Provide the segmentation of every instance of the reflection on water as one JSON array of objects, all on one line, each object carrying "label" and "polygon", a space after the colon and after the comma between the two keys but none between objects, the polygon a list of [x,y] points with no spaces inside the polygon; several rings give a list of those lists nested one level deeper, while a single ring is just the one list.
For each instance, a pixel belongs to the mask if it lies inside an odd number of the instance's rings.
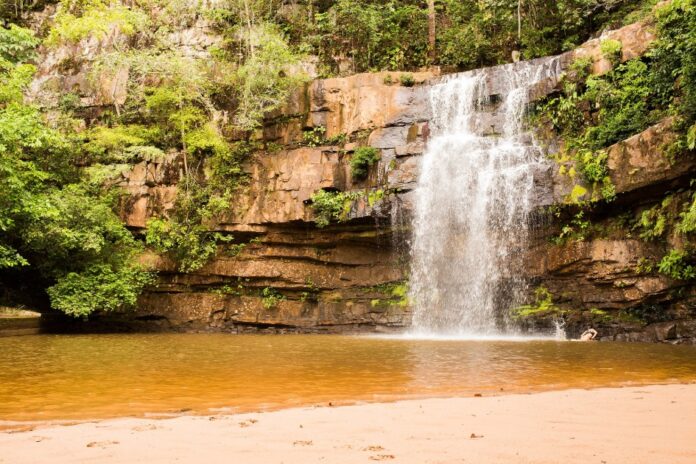
[{"label": "reflection on water", "polygon": [[564,388],[671,382],[696,380],[696,347],[654,345],[554,342],[419,340],[337,336],[247,336],[176,334],[48,335],[0,338],[0,419],[8,421],[55,419],[77,419],[183,411],[206,412],[221,410],[249,410],[333,402],[389,400],[409,397],[484,394],[517,391],[535,391]]}]

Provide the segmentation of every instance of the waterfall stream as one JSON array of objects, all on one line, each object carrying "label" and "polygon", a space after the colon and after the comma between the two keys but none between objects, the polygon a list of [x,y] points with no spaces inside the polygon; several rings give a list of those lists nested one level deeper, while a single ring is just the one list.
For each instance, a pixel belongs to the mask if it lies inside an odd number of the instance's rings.
[{"label": "waterfall stream", "polygon": [[412,332],[420,335],[488,336],[508,333],[512,328],[505,313],[521,302],[527,285],[518,272],[522,255],[528,242],[529,217],[533,207],[534,173],[546,163],[532,136],[524,131],[524,116],[528,106],[530,93],[535,85],[557,79],[560,72],[557,59],[538,62],[524,62],[449,76],[434,84],[430,89],[431,119],[431,137],[427,144],[416,191],[411,254],[411,298],[414,308]]}]

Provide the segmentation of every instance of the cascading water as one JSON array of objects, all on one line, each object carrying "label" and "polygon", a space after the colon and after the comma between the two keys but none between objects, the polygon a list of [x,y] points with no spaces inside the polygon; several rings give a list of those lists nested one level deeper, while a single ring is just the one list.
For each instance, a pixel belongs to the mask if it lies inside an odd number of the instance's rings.
[{"label": "cascading water", "polygon": [[449,76],[431,87],[431,135],[423,160],[416,195],[413,225],[410,295],[414,306],[412,331],[419,335],[488,336],[508,332],[508,323],[503,310],[520,303],[526,283],[519,275],[520,258],[528,240],[529,216],[533,206],[534,173],[544,162],[541,152],[534,144],[532,137],[523,131],[523,118],[528,105],[530,91],[537,84],[556,79],[559,73],[558,59],[539,62],[517,63],[496,68],[495,99],[487,85],[491,74],[485,70]]}]

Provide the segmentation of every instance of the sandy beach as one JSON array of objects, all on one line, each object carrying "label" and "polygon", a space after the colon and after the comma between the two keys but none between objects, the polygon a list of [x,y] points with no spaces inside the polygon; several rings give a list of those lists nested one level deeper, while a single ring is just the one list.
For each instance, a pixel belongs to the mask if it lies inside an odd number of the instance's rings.
[{"label": "sandy beach", "polygon": [[40,425],[31,430],[0,433],[0,463],[168,463],[172,462],[261,464],[282,463],[352,463],[380,461],[399,463],[593,463],[601,464],[696,463],[696,384],[669,385],[558,391],[523,395],[415,400],[335,407],[300,408],[260,413],[212,416],[187,416],[160,420],[127,418],[105,420],[69,425]]}]

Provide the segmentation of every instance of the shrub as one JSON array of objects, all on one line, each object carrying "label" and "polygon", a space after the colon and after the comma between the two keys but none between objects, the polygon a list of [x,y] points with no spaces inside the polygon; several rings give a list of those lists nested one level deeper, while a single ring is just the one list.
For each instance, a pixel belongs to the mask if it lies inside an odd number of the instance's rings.
[{"label": "shrub", "polygon": [[413,74],[409,73],[404,73],[399,76],[399,80],[402,86],[409,87],[413,87],[411,86],[415,85],[415,80]]},{"label": "shrub", "polygon": [[583,241],[588,238],[592,231],[592,223],[588,220],[584,219],[584,211],[581,210],[576,214],[570,222],[562,226],[560,234],[552,239],[552,242],[558,245],[561,245],[569,241]]},{"label": "shrub", "polygon": [[115,269],[105,264],[95,264],[80,272],[71,272],[64,276],[59,278],[56,284],[47,289],[51,302],[52,307],[74,317],[84,317],[95,311],[113,311],[132,307],[136,304],[137,298],[145,286],[154,283],[154,275],[137,266],[128,266]]},{"label": "shrub", "polygon": [[658,271],[676,280],[690,280],[696,278],[696,266],[689,264],[690,256],[686,251],[681,251],[673,249],[664,256],[658,265]]},{"label": "shrub", "polygon": [[322,126],[318,126],[308,130],[302,132],[303,141],[306,145],[310,147],[314,147],[318,146],[322,144],[324,140],[324,135],[326,131],[326,127]]},{"label": "shrub", "polygon": [[677,227],[679,232],[687,234],[696,231],[696,194],[692,195],[692,200],[690,204],[687,203],[688,207],[685,211],[680,214],[680,221]]},{"label": "shrub", "polygon": [[148,15],[137,9],[132,9],[116,3],[111,4],[98,0],[89,2],[80,15],[76,15],[66,10],[63,4],[55,18],[55,23],[46,40],[47,45],[59,45],[63,43],[75,43],[91,36],[101,39],[107,36],[112,29],[116,29],[126,36],[132,35],[139,31],[144,30],[149,21]]},{"label": "shrub", "polygon": [[285,296],[283,295],[277,290],[271,287],[265,287],[261,293],[262,299],[262,303],[265,309],[269,310],[277,306],[281,301],[285,300]]},{"label": "shrub", "polygon": [[359,197],[359,193],[347,192],[337,192],[318,190],[311,198],[315,219],[314,220],[318,228],[322,228],[328,226],[333,219],[340,222],[344,221],[350,211],[353,201]]},{"label": "shrub", "polygon": [[36,38],[34,32],[29,29],[20,27],[14,24],[10,24],[8,28],[0,27],[0,63],[4,60],[13,63],[19,63],[29,61],[36,57],[35,47],[39,44],[40,40]]},{"label": "shrub", "polygon": [[255,26],[247,32],[249,39],[249,54],[243,64],[235,70],[232,83],[238,98],[238,107],[233,119],[238,128],[245,130],[252,130],[260,126],[261,122],[266,114],[279,108],[285,103],[291,91],[304,82],[307,78],[305,74],[299,71],[300,57],[292,51],[280,30],[277,26],[269,23],[265,23]]},{"label": "shrub", "polygon": [[596,152],[585,149],[580,149],[577,154],[577,158],[580,163],[580,167],[581,171],[588,182],[594,183],[602,181],[607,176],[608,170],[607,165],[608,155],[603,149]]},{"label": "shrub", "polygon": [[620,41],[612,39],[605,39],[600,44],[600,50],[604,58],[611,62],[612,64],[616,64],[620,63],[622,55],[622,44]]},{"label": "shrub", "polygon": [[673,197],[668,195],[663,200],[660,205],[655,206],[642,212],[633,228],[640,229],[640,237],[645,240],[653,240],[662,237],[667,230],[668,225],[672,223],[673,218],[668,208],[672,202]]},{"label": "shrub", "polygon": [[569,73],[568,77],[572,82],[576,83],[580,82],[584,82],[590,74],[591,68],[592,70],[593,61],[592,57],[579,57],[574,60],[569,67]]},{"label": "shrub", "polygon": [[380,158],[380,153],[378,149],[371,147],[358,147],[353,154],[350,161],[352,175],[354,179],[359,180],[366,178],[369,172],[369,168],[377,162]]},{"label": "shrub", "polygon": [[178,265],[179,272],[190,272],[199,269],[204,265],[217,253],[217,241],[230,241],[231,237],[212,232],[200,224],[180,222],[175,220],[167,220],[159,218],[153,218],[147,222],[146,243],[157,251],[169,255]]},{"label": "shrub", "polygon": [[130,161],[136,159],[162,158],[164,154],[160,149],[150,145],[157,142],[160,135],[158,128],[150,128],[140,125],[124,125],[115,127],[98,126],[85,132],[80,138],[84,142],[82,146],[88,162],[109,163]]}]

